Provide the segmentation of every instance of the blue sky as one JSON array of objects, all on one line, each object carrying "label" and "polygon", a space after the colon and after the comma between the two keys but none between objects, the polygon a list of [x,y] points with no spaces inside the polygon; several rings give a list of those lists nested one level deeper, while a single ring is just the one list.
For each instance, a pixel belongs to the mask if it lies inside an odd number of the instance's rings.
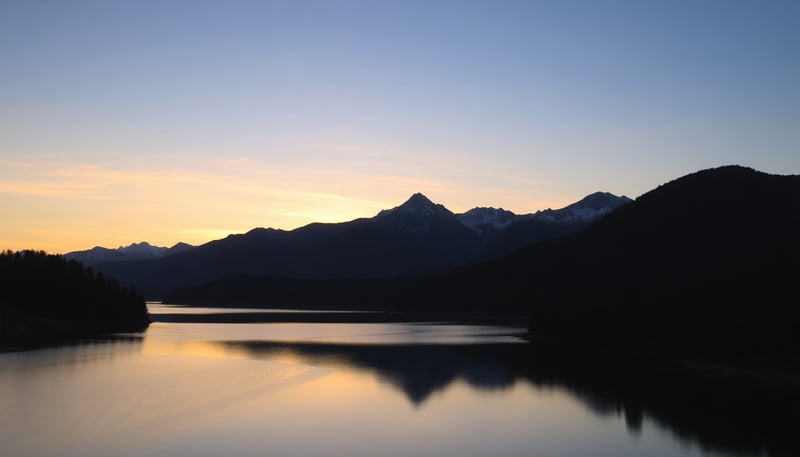
[{"label": "blue sky", "polygon": [[[300,1],[0,1],[0,219],[11,222],[0,228],[1,247],[62,251],[145,240],[167,245],[182,240],[196,243],[259,226],[293,228],[315,220],[339,221],[372,214],[419,191],[458,212],[474,206],[500,206],[519,212],[563,206],[597,189],[634,197],[666,181],[699,169],[734,163],[783,174],[800,172],[800,2],[794,1]],[[126,211],[160,224],[124,223]]]}]

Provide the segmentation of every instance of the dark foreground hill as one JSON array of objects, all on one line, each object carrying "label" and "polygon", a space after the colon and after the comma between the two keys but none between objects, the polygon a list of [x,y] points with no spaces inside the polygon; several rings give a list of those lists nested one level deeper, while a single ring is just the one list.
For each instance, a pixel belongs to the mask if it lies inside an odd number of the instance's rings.
[{"label": "dark foreground hill", "polygon": [[533,336],[578,344],[622,346],[651,353],[662,353],[671,357],[721,359],[747,362],[766,361],[797,367],[800,347],[800,253],[800,176],[774,176],[737,166],[731,166],[697,172],[654,189],[571,237],[538,243],[499,260],[467,266],[445,274],[409,278],[351,281],[314,281],[257,277],[231,277],[200,287],[179,290],[167,297],[169,301],[194,304],[373,308],[378,309],[444,311],[528,315]]},{"label": "dark foreground hill", "polygon": [[62,257],[41,252],[27,251],[15,253],[9,252],[0,253],[0,346],[23,346],[103,333],[138,331],[144,330],[149,323],[145,301],[136,292],[83,267],[80,263],[66,260]]},{"label": "dark foreground hill", "polygon": [[797,367],[800,344],[797,329],[800,324],[800,224],[800,176],[775,176],[740,167],[724,167],[688,175],[645,194],[577,236],[530,247],[497,264],[478,267],[462,273],[470,278],[486,277],[490,283],[507,283],[512,298],[530,304],[532,333],[550,338],[588,341],[599,340],[638,345],[673,354],[739,360],[773,358]]}]

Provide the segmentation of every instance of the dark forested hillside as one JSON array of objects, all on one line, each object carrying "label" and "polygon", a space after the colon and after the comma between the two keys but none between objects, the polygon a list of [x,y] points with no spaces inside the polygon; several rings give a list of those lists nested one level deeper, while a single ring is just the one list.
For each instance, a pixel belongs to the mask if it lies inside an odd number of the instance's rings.
[{"label": "dark forested hillside", "polygon": [[514,302],[528,303],[532,312],[531,327],[535,335],[575,341],[612,341],[695,358],[719,358],[740,361],[773,359],[797,367],[800,344],[796,330],[800,324],[800,226],[800,176],[776,176],[734,166],[697,172],[664,185],[638,198],[574,237],[533,246],[495,264],[475,267],[463,272],[464,277],[483,278],[487,283],[502,284]]},{"label": "dark forested hillside", "polygon": [[0,254],[0,344],[22,345],[39,343],[92,334],[126,331],[142,331],[149,323],[145,300],[134,291],[85,268],[78,262],[65,260],[62,256],[49,255],[43,252],[26,251],[15,253],[8,251]]}]

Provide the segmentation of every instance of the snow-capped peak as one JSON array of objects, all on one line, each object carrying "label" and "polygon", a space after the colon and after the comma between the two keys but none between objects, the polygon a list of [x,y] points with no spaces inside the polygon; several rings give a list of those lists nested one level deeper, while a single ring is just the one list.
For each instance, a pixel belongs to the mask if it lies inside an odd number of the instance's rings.
[{"label": "snow-capped peak", "polygon": [[599,218],[611,212],[626,203],[632,200],[625,196],[619,196],[606,192],[597,192],[584,197],[582,200],[557,210],[548,209],[534,213],[533,218],[545,222],[590,222]]},{"label": "snow-capped peak", "polygon": [[464,213],[458,214],[456,216],[458,220],[468,227],[479,232],[484,232],[488,229],[501,230],[505,228],[513,222],[519,219],[519,216],[510,211],[501,208],[485,207],[476,207]]},{"label": "snow-capped peak", "polygon": [[171,248],[155,246],[145,242],[141,242],[125,246],[120,246],[115,249],[106,248],[97,246],[89,250],[81,251],[76,251],[65,254],[65,258],[72,260],[76,260],[88,266],[100,263],[134,260],[156,259],[192,248],[192,246],[185,243],[179,243]]},{"label": "snow-capped peak", "polygon": [[619,197],[607,192],[596,192],[585,197],[579,201],[563,208],[555,210],[551,209],[539,211],[533,214],[526,214],[518,215],[502,208],[482,207],[477,207],[456,216],[462,224],[484,235],[500,232],[515,222],[528,219],[535,219],[543,222],[560,223],[589,223],[610,212],[631,200],[625,196]]}]

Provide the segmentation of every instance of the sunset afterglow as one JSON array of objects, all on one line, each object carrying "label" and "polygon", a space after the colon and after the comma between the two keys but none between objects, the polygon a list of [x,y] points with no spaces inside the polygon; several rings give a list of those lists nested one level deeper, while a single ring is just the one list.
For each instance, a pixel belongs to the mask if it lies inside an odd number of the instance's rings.
[{"label": "sunset afterglow", "polygon": [[216,2],[1,2],[0,13],[0,248],[65,252],[99,245],[113,247],[141,241],[168,246],[181,241],[198,244],[257,227],[292,229],[315,221],[336,222],[371,216],[419,192],[457,212],[477,206],[503,207],[521,213],[564,206],[598,190],[634,197],[670,179],[698,169],[736,163],[775,173],[800,172],[800,90],[800,28],[797,2],[600,2],[579,0],[562,2]]}]

